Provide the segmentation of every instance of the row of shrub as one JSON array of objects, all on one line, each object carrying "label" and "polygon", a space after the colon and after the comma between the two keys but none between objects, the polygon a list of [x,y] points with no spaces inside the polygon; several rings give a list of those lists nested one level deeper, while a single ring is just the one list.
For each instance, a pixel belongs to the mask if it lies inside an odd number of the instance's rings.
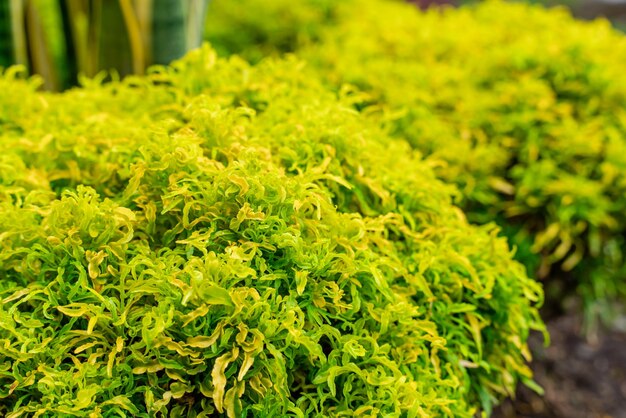
[{"label": "row of shrub", "polygon": [[155,68],[150,75],[109,82],[83,79],[84,87],[59,94],[37,92],[38,80],[20,80],[19,70],[10,69],[0,76],[0,258],[0,415],[10,418],[22,416],[320,417],[341,416],[471,417],[513,392],[518,379],[531,383],[526,340],[530,329],[543,329],[537,310],[542,298],[540,286],[527,275],[494,225],[471,226],[453,202],[454,188],[437,179],[431,164],[405,142],[388,136],[378,123],[353,109],[362,97],[350,90],[337,94],[296,59],[265,60],[255,67],[238,58],[220,59],[206,47],[167,68]]},{"label": "row of shrub", "polygon": [[[354,108],[383,127],[392,136],[406,141],[425,156],[440,179],[456,185],[460,193],[457,201],[474,223],[498,222],[516,249],[516,257],[527,267],[529,274],[546,280],[549,301],[558,302],[574,290],[584,300],[590,326],[599,314],[611,314],[610,306],[626,296],[625,240],[626,224],[626,89],[622,69],[626,60],[626,40],[605,21],[586,23],[575,21],[565,10],[490,1],[460,9],[433,9],[423,13],[410,4],[392,0],[338,1],[305,0],[293,5],[289,2],[273,2],[271,9],[261,0],[234,2],[215,0],[208,22],[207,37],[223,53],[239,53],[254,60],[263,54],[294,52],[306,61],[308,68],[337,91],[361,91]],[[274,22],[287,22],[283,27]]]}]

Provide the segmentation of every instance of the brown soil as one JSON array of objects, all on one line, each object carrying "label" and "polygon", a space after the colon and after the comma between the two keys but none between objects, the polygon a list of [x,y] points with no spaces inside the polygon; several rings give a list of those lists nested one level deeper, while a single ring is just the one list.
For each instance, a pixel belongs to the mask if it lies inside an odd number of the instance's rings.
[{"label": "brown soil", "polygon": [[593,339],[581,337],[581,321],[579,316],[569,314],[553,319],[547,322],[551,338],[550,347],[545,348],[541,336],[533,335],[529,341],[534,355],[533,367],[536,382],[544,388],[546,394],[542,397],[527,388],[519,388],[515,401],[506,401],[492,416],[496,418],[626,418],[626,333],[618,331],[601,331]]}]

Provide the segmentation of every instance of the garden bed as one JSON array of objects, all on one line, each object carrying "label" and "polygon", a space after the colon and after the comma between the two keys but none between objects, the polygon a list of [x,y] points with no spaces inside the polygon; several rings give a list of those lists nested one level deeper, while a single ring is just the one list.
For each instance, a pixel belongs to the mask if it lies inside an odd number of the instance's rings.
[{"label": "garden bed", "polygon": [[494,414],[494,418],[590,418],[601,417],[622,418],[626,417],[626,352],[626,333],[618,330],[604,330],[591,339],[581,338],[581,318],[578,314],[568,313],[548,321],[547,326],[551,336],[551,344],[546,349],[540,335],[533,335],[529,342],[534,353],[535,360],[532,367],[537,381],[545,390],[545,395],[541,397],[526,387],[519,387],[515,401],[506,401]]}]

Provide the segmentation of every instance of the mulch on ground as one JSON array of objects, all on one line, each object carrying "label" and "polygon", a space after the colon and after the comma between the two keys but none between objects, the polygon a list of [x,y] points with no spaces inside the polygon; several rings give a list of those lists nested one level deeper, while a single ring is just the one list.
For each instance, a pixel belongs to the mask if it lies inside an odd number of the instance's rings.
[{"label": "mulch on ground", "polygon": [[494,413],[493,418],[626,418],[626,332],[602,330],[593,338],[582,337],[581,327],[582,321],[578,314],[565,314],[547,321],[552,343],[546,348],[540,335],[533,335],[529,341],[534,355],[533,367],[536,382],[544,388],[546,394],[542,397],[527,388],[519,388],[514,401],[507,401]]}]

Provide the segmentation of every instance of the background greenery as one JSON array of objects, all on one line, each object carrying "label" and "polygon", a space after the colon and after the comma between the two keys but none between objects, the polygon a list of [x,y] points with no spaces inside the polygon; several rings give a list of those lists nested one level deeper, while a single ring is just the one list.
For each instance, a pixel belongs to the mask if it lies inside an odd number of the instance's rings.
[{"label": "background greenery", "polygon": [[208,0],[195,0],[187,2],[171,0],[3,0],[0,5],[0,66],[23,65],[30,73],[42,75],[46,90],[60,90],[77,85],[79,76],[95,77],[99,72],[115,70],[115,77],[131,74],[143,74],[148,66],[156,64],[166,64],[184,55],[186,51],[199,47],[201,43]]}]

